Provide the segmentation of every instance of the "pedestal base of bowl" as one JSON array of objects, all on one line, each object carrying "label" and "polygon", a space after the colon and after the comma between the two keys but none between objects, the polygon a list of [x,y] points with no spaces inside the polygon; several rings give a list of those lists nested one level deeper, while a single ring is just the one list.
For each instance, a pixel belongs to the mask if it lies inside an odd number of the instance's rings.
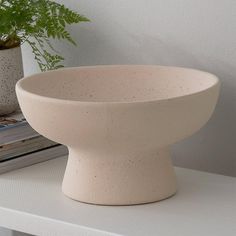
[{"label": "pedestal base of bowl", "polygon": [[98,153],[94,154],[89,153],[89,154],[82,153],[76,150],[69,150],[69,156],[62,186],[62,190],[65,195],[75,200],[92,204],[111,205],[127,205],[140,204],[158,201],[169,197],[176,192],[176,178],[169,154],[169,150],[166,148],[161,150],[145,153],[130,153],[122,155]]}]

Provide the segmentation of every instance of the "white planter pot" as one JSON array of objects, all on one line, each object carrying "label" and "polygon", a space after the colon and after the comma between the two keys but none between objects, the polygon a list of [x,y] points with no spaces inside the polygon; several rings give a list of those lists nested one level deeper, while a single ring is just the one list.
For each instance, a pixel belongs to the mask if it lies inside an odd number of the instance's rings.
[{"label": "white planter pot", "polygon": [[11,49],[0,50],[0,115],[8,114],[14,111],[18,108],[18,103],[17,98],[15,92],[15,85],[18,80],[23,77],[23,67],[21,49],[20,47],[16,47]]}]

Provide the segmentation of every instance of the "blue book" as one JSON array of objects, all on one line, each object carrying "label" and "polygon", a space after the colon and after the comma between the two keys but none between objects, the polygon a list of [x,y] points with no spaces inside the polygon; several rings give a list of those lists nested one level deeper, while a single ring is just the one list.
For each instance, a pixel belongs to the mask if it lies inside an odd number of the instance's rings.
[{"label": "blue book", "polygon": [[17,142],[30,138],[41,136],[28,124],[23,115],[19,110],[18,112],[5,116],[0,117],[0,146]]},{"label": "blue book", "polygon": [[25,119],[22,113],[19,111],[12,114],[0,117],[0,174],[8,171],[20,168],[41,162],[67,154],[67,148],[44,137],[36,132],[28,123]]}]

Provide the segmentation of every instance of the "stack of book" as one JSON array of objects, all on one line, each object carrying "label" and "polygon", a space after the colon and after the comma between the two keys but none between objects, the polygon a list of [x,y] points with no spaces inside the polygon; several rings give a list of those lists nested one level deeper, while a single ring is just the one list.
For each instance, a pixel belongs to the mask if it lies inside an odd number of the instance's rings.
[{"label": "stack of book", "polygon": [[0,117],[0,173],[2,173],[34,164],[41,162],[67,154],[67,148],[48,139],[42,136],[35,131],[31,127],[27,122],[20,111],[15,113],[7,116]]}]

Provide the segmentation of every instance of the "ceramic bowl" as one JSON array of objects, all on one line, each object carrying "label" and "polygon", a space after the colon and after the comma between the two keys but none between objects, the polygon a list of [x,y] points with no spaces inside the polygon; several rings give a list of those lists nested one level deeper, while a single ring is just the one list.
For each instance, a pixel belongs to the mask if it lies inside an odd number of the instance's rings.
[{"label": "ceramic bowl", "polygon": [[30,125],[41,134],[52,140],[66,145],[69,150],[69,156],[62,186],[63,193],[73,199],[88,203],[110,205],[125,205],[138,204],[157,201],[173,195],[176,191],[176,179],[169,153],[169,146],[174,143],[191,135],[201,128],[210,118],[216,105],[219,89],[219,81],[214,75],[197,70],[172,67],[140,65],[122,65],[118,66],[100,66],[69,68],[37,74],[21,79],[16,86],[16,90],[21,109]]}]

